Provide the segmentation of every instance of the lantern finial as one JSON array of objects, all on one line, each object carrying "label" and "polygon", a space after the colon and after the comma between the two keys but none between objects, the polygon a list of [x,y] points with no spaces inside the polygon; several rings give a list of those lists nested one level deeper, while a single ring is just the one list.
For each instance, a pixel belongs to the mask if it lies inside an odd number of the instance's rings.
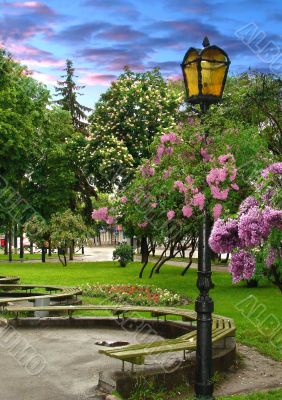
[{"label": "lantern finial", "polygon": [[203,47],[205,48],[209,46],[210,46],[210,44],[209,40],[207,36],[205,36],[202,45],[203,43]]}]

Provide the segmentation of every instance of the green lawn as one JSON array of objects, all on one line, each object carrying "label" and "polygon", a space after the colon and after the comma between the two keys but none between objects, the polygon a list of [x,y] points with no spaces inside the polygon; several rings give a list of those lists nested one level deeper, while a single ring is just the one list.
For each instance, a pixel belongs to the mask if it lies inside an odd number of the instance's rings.
[{"label": "green lawn", "polygon": [[[281,345],[281,323],[282,319],[281,292],[267,281],[259,288],[246,288],[243,284],[233,285],[229,273],[213,272],[213,280],[216,287],[210,292],[215,302],[215,312],[234,319],[237,327],[237,341],[252,346],[262,353],[270,356],[277,360],[282,360]],[[197,296],[196,279],[197,275],[195,270],[189,270],[185,277],[180,276],[181,267],[165,266],[159,275],[155,275],[151,280],[146,275],[141,281],[138,277],[140,263],[130,263],[124,268],[119,267],[117,263],[113,262],[81,263],[72,263],[65,267],[58,263],[48,263],[18,264],[0,263],[0,275],[18,275],[21,279],[21,283],[75,286],[90,283],[133,283],[152,284],[178,292],[194,300]],[[282,398],[282,390],[246,395],[223,397],[222,400],[277,400]],[[270,340],[273,334],[273,329],[279,329],[280,337],[275,336]],[[85,298],[86,302],[98,302],[100,300]],[[188,308],[194,306],[189,304]]]},{"label": "green lawn", "polygon": [[257,393],[245,395],[238,395],[223,397],[221,397],[217,400],[281,400],[282,398],[282,389],[278,389],[280,390],[274,390],[266,392],[261,393]]},{"label": "green lawn", "polygon": [[[39,253],[29,254],[31,253],[25,253],[23,259],[26,260],[41,260],[42,255]],[[8,257],[10,256],[4,254],[0,254],[0,260],[8,261]],[[19,253],[12,255],[12,260],[20,260],[20,256]],[[51,254],[53,255],[51,257],[46,254],[46,261],[48,261],[48,258],[58,258],[59,257],[55,254]]]}]

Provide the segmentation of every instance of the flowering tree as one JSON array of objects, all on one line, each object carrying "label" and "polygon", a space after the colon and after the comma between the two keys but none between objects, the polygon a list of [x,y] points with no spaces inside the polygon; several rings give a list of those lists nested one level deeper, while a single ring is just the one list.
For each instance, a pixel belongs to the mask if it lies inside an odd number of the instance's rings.
[{"label": "flowering tree", "polygon": [[[150,154],[149,146],[152,142],[155,135],[164,130],[173,128],[177,120],[179,107],[184,98],[183,94],[178,92],[170,85],[166,83],[157,69],[151,72],[139,73],[135,73],[131,71],[126,67],[123,73],[119,77],[101,97],[101,98],[96,104],[95,109],[90,117],[91,131],[92,132],[90,144],[92,148],[109,148],[108,142],[115,142],[113,147],[121,146],[126,148],[135,166],[140,164],[141,158],[148,158]],[[119,158],[118,154],[113,154],[114,158]]]},{"label": "flowering tree", "polygon": [[[140,238],[153,239],[162,244],[168,249],[171,257],[180,252],[181,246],[186,244],[194,249],[204,208],[208,211],[210,218],[216,220],[224,213],[235,212],[240,200],[239,186],[248,194],[247,178],[249,169],[237,169],[249,158],[256,159],[256,163],[262,163],[266,154],[262,143],[257,140],[257,131],[248,127],[223,125],[213,132],[212,139],[205,134],[207,127],[195,116],[179,126],[174,132],[166,133],[154,140],[155,155],[140,167],[135,179],[117,205],[113,210],[106,209],[106,215],[101,215],[99,210],[93,213],[94,219],[101,218],[107,222],[109,216],[116,218],[129,230]],[[158,264],[153,269],[158,273],[163,262],[159,260]],[[239,161],[236,166],[234,152]],[[246,136],[250,145],[246,146]],[[236,140],[232,137],[236,134]]]},{"label": "flowering tree", "polygon": [[209,241],[211,248],[215,251],[221,253],[232,252],[232,257],[229,269],[235,283],[243,279],[248,280],[252,278],[256,273],[262,273],[267,276],[282,292],[282,212],[281,208],[282,200],[282,162],[272,164],[263,170],[259,179],[256,185],[256,190],[254,196],[247,197],[241,204],[236,218],[231,218],[224,220],[219,218],[215,223]]}]

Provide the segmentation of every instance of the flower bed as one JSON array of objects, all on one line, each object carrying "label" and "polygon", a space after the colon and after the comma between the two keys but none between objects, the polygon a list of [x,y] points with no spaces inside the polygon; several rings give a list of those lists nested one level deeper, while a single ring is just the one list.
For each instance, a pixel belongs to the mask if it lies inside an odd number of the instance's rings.
[{"label": "flower bed", "polygon": [[188,304],[190,301],[186,298],[178,294],[165,289],[152,286],[136,285],[98,285],[100,284],[93,285],[87,284],[86,286],[82,287],[84,296],[104,298],[118,304],[122,304],[146,306],[158,305],[161,306],[170,306]]}]

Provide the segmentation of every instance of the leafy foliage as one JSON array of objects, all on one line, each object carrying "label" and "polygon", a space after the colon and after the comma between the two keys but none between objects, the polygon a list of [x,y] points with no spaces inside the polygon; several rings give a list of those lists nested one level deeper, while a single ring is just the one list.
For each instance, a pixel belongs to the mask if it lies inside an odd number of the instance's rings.
[{"label": "leafy foliage", "polygon": [[61,213],[56,213],[52,215],[50,223],[51,238],[52,246],[55,248],[66,248],[71,246],[73,241],[77,245],[81,245],[86,242],[87,234],[87,228],[85,225],[81,216],[73,214],[70,210],[66,210],[65,212]]},{"label": "leafy foliage", "polygon": [[85,131],[87,124],[87,117],[86,112],[91,110],[91,109],[82,105],[78,102],[77,97],[80,93],[78,91],[84,88],[84,86],[77,86],[74,81],[74,74],[75,70],[73,66],[73,62],[69,59],[67,59],[65,69],[66,73],[67,74],[61,77],[66,79],[63,81],[58,81],[59,86],[55,88],[58,96],[62,96],[57,102],[58,105],[62,106],[63,110],[69,111],[71,116],[72,122],[75,129],[81,131]]},{"label": "leafy foliage", "polygon": [[120,243],[116,248],[113,253],[113,259],[119,261],[121,267],[125,267],[128,263],[128,262],[133,261],[133,251],[132,246],[127,244],[128,243]]}]

